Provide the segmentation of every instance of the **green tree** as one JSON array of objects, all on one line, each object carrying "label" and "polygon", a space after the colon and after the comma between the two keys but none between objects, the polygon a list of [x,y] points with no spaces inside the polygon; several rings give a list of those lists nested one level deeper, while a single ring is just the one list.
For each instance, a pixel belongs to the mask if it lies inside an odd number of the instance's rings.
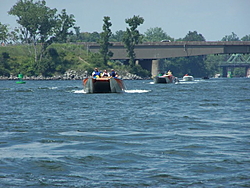
[{"label": "green tree", "polygon": [[0,57],[0,75],[6,76],[10,76],[10,66],[8,62],[8,59],[10,59],[10,57],[8,53],[4,52],[3,52]]},{"label": "green tree", "polygon": [[[56,23],[55,17],[56,9],[50,9],[44,5],[46,5],[46,1],[40,1],[33,3],[33,0],[20,0],[10,9],[9,14],[12,15],[17,16],[17,23],[20,24],[20,29],[19,27],[22,42],[25,43],[32,44],[34,49],[34,57],[35,63],[38,59],[38,50],[43,50],[39,53],[40,57],[42,57],[42,51],[47,48],[45,47],[48,45],[44,43],[49,41],[52,37],[53,28]],[[38,48],[37,43],[42,43],[43,47],[38,49]]]},{"label": "green tree", "polygon": [[77,39],[78,41],[85,42],[98,42],[100,39],[100,34],[97,32],[90,33],[88,32],[81,32],[83,33],[79,33],[79,35]]},{"label": "green tree", "polygon": [[12,30],[9,34],[9,43],[13,43],[16,44],[20,42],[19,38],[20,40],[19,34],[18,36],[19,31],[16,27],[13,32]]},{"label": "green tree", "polygon": [[112,23],[110,21],[110,17],[106,16],[105,16],[103,20],[104,22],[103,27],[103,31],[100,35],[101,38],[99,42],[100,44],[100,52],[103,58],[103,62],[105,66],[107,66],[107,62],[110,58],[111,57],[113,56],[113,51],[112,53],[109,49],[110,46],[112,46],[112,43],[109,42],[109,40],[112,34],[110,27],[112,26]]},{"label": "green tree", "polygon": [[250,35],[247,35],[243,37],[240,39],[243,41],[250,41]]},{"label": "green tree", "polygon": [[76,26],[74,27],[75,33],[76,34],[72,33],[73,34],[69,37],[69,41],[72,42],[81,42],[80,39],[80,27],[78,26]]},{"label": "green tree", "polygon": [[221,61],[225,61],[224,58],[224,56],[222,55],[214,55],[210,54],[212,55],[207,55],[205,60],[204,62],[206,67],[207,73],[207,75],[204,75],[210,77],[215,75],[215,74],[220,72],[219,65],[219,64]]},{"label": "green tree", "polygon": [[134,17],[125,20],[125,21],[129,26],[131,28],[126,28],[126,32],[124,34],[123,41],[124,45],[127,50],[128,54],[129,59],[130,57],[129,63],[131,67],[133,67],[135,61],[136,55],[134,51],[135,45],[141,43],[142,41],[142,36],[137,29],[138,26],[142,24],[143,24],[144,20],[142,17],[138,16],[132,16]]},{"label": "green tree", "polygon": [[120,31],[116,31],[115,34],[112,33],[110,40],[114,42],[122,42],[123,40],[123,38],[125,31],[119,30]]},{"label": "green tree", "polygon": [[174,39],[172,38],[163,31],[162,28],[156,27],[155,28],[151,28],[147,30],[144,34],[144,36],[145,36],[143,40],[146,42],[155,42],[163,40],[169,40],[173,41]]},{"label": "green tree", "polygon": [[0,42],[2,43],[6,43],[8,39],[8,29],[7,25],[3,24],[0,22]]},{"label": "green tree", "polygon": [[42,62],[42,58],[44,57],[46,49],[56,40],[61,41],[65,41],[69,33],[68,30],[70,27],[74,26],[75,20],[73,19],[73,15],[68,16],[64,9],[60,15],[56,15],[57,9],[51,9],[46,6],[45,0],[40,0],[34,3],[33,0],[20,0],[10,9],[9,14],[12,15],[17,16],[17,22],[20,26],[21,42],[31,44],[33,48],[34,60],[35,63],[34,66],[38,73],[43,72],[44,68]]},{"label": "green tree", "polygon": [[58,16],[59,19],[58,20],[56,30],[56,40],[57,42],[66,43],[68,37],[72,35],[73,35],[73,33],[72,31],[68,31],[75,25],[75,20],[73,15],[67,15],[66,11],[64,8]]},{"label": "green tree", "polygon": [[[208,71],[204,61],[205,61],[206,57],[207,56],[194,56],[190,57],[184,57],[174,58],[168,59],[171,61],[167,61],[166,65],[169,70],[170,68],[172,72],[179,77],[181,77],[187,73],[196,77],[201,77],[206,76],[208,75]],[[200,34],[196,31],[193,32],[189,31],[187,35],[181,40],[186,41],[205,41],[205,38]]]},{"label": "green tree", "polygon": [[240,41],[239,37],[238,37],[233,31],[231,35],[227,35],[224,37],[223,37],[221,41]]},{"label": "green tree", "polygon": [[194,32],[189,31],[187,35],[183,38],[183,41],[206,41],[204,37],[203,38],[202,34],[198,34],[198,32],[196,31],[192,31]]}]

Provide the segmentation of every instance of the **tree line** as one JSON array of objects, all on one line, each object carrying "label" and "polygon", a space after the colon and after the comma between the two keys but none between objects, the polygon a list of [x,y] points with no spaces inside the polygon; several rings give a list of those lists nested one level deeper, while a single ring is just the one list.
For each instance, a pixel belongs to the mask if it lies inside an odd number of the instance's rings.
[{"label": "tree line", "polygon": [[[8,25],[0,23],[0,41],[2,45],[0,49],[0,76],[6,76],[22,73],[29,76],[34,75],[52,76],[56,74],[62,74],[69,69],[85,70],[90,71],[95,67],[99,67],[104,69],[108,67],[123,70],[145,77],[151,76],[148,71],[135,64],[136,55],[134,49],[137,44],[144,42],[154,42],[163,40],[178,41],[205,41],[204,37],[196,31],[189,31],[184,38],[175,39],[171,37],[159,27],[150,28],[142,35],[137,28],[144,23],[144,19],[139,16],[134,16],[124,21],[128,26],[125,31],[120,30],[113,33],[111,30],[111,18],[106,15],[103,19],[103,31],[99,33],[97,32],[90,33],[86,32],[81,32],[79,27],[75,25],[76,21],[73,14],[68,15],[64,8],[59,14],[57,9],[52,9],[46,6],[46,1],[44,0],[34,2],[33,0],[19,0],[8,12],[9,15],[16,16],[19,27],[10,32]],[[226,55],[215,56],[201,56],[163,59],[161,65],[161,70],[171,69],[175,75],[180,76],[187,73],[191,74],[197,77],[210,76],[218,72],[218,62],[227,58]],[[122,42],[126,48],[129,59],[128,66],[111,60],[110,59],[114,53],[108,49],[112,46],[112,42]],[[78,45],[79,42],[97,42],[101,45],[99,53],[93,54],[87,51],[86,47]],[[221,41],[250,41],[250,35],[246,35],[241,39],[234,33],[223,37]]]}]

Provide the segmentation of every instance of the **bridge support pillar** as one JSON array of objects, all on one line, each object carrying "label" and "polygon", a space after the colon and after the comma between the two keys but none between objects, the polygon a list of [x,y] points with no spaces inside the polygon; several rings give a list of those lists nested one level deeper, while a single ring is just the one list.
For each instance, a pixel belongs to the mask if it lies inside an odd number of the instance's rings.
[{"label": "bridge support pillar", "polygon": [[222,77],[227,77],[227,67],[223,67]]},{"label": "bridge support pillar", "polygon": [[142,68],[148,70],[152,75],[152,60],[148,59],[143,59],[139,60],[136,60],[135,63],[136,65],[140,65]]},{"label": "bridge support pillar", "polygon": [[151,74],[153,77],[157,75],[158,75],[159,71],[159,60],[158,59],[156,60],[152,60],[152,65]]}]

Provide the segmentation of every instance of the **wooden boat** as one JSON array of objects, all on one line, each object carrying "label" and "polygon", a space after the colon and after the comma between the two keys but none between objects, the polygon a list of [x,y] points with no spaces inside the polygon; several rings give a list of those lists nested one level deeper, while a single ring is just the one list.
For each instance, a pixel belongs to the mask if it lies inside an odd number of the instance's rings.
[{"label": "wooden boat", "polygon": [[124,84],[122,79],[111,77],[107,77],[109,78],[85,78],[83,81],[84,91],[87,93],[119,93],[124,92],[125,88]]},{"label": "wooden boat", "polygon": [[173,83],[175,78],[173,75],[165,75],[161,76],[155,76],[153,79],[155,84],[160,83]]},{"label": "wooden boat", "polygon": [[189,75],[185,75],[184,77],[183,75],[183,81],[194,81],[194,77]]}]

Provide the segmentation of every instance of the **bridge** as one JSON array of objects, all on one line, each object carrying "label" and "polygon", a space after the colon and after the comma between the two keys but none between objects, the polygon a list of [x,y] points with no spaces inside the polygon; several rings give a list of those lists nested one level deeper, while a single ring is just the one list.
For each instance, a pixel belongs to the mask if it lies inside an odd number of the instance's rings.
[{"label": "bridge", "polygon": [[224,62],[220,62],[220,65],[218,66],[222,67],[223,70],[222,75],[223,73],[222,77],[231,77],[231,74],[234,69],[234,68],[238,67],[245,68],[245,73],[246,77],[249,77],[250,75],[250,55],[243,56],[242,54],[232,54],[228,60]]},{"label": "bridge", "polygon": [[[202,55],[217,54],[246,54],[250,53],[250,41],[218,41],[214,42],[198,41],[178,41],[174,42],[150,42],[139,44],[135,46],[136,62],[141,65],[145,69],[150,70],[152,75],[157,75],[159,68],[159,60],[174,57],[185,57]],[[126,49],[123,43],[111,43],[114,45],[109,48],[114,54],[111,59],[116,60],[127,60],[129,59],[127,55]],[[98,43],[84,43],[88,51],[95,53],[99,52],[100,46]]]}]

